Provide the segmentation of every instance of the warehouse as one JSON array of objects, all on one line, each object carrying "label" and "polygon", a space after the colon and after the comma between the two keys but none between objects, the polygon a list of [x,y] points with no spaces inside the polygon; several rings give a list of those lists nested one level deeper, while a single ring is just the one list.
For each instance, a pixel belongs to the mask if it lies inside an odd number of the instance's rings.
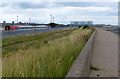
[{"label": "warehouse", "polygon": [[71,21],[71,25],[72,27],[77,26],[81,26],[86,25],[93,26],[93,21]]}]

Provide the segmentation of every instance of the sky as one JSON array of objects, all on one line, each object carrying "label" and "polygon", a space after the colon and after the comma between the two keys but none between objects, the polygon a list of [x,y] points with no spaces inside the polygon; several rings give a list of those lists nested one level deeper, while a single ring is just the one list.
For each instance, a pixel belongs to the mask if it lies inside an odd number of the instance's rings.
[{"label": "sky", "polygon": [[54,21],[55,23],[70,24],[70,21],[93,21],[94,24],[106,24],[117,25],[118,23],[118,0],[83,0],[48,0],[2,0],[0,4],[0,22],[6,21],[7,22],[13,22],[11,21],[17,22],[17,17],[18,15],[18,20],[22,22],[29,22],[29,17],[30,19],[30,21],[34,23],[50,23],[51,19],[50,20],[50,15],[54,16]]}]

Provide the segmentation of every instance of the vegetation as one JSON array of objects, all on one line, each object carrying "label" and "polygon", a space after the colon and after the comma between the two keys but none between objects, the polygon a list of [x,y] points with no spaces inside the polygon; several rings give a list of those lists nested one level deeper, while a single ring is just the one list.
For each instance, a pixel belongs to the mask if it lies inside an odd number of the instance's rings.
[{"label": "vegetation", "polygon": [[[3,57],[3,71],[2,73],[3,77],[65,77],[65,76],[69,70],[73,62],[77,57],[87,41],[87,40],[91,35],[93,31],[94,30],[88,29],[79,29],[77,30],[73,30],[66,33],[65,31],[63,34],[63,32],[56,34],[58,33],[54,34],[59,36],[59,37],[59,39],[57,39],[58,37],[53,35],[53,36],[50,36],[50,38],[54,38],[54,40],[50,41],[51,39],[49,41],[49,33],[48,32],[48,37],[47,34],[45,34],[47,37],[46,39],[43,34],[42,40],[41,37],[39,37],[37,39],[36,35],[29,35],[24,38],[23,37],[22,46],[26,46],[30,45],[29,48],[22,50],[24,49],[19,49],[14,52],[18,52],[16,53],[11,53],[13,52],[7,53],[5,57]],[[11,42],[12,38],[8,39],[6,39],[8,41],[6,41],[4,41],[4,42],[6,46],[12,44],[14,45],[14,43],[16,47],[20,45],[22,44],[17,45],[15,41],[17,41],[17,43],[22,42],[20,41],[22,37],[17,37],[14,39],[18,39],[13,42]],[[28,40],[32,37],[36,37],[34,42],[34,38],[30,40]],[[84,35],[87,35],[87,37],[84,37]],[[44,43],[41,43],[41,41],[44,41]],[[62,36],[59,35],[64,35]],[[29,36],[29,39],[27,39],[28,38]],[[51,32],[50,34],[51,35]],[[30,42],[27,42],[28,41]],[[36,44],[33,44],[34,43]]]},{"label": "vegetation", "polygon": [[89,27],[89,25],[84,25],[83,28],[84,29]]},{"label": "vegetation", "polygon": [[45,41],[49,41],[54,40],[58,38],[60,38],[66,36],[70,34],[74,31],[78,29],[79,28],[75,28],[71,29],[63,30],[48,32],[46,33],[36,34],[30,35],[20,36],[9,38],[3,39],[2,41],[3,45],[2,43],[2,48],[3,56],[7,53],[11,53],[12,52],[16,53],[16,51],[21,50],[25,50],[30,48],[31,46],[31,45],[36,48],[40,46],[43,46],[45,42]]},{"label": "vegetation", "polygon": [[53,27],[52,28],[57,26],[57,24],[53,23],[48,24],[51,26],[49,27]]},{"label": "vegetation", "polygon": [[51,28],[58,27],[68,27],[69,25],[58,24],[54,23],[49,23],[49,24]]},{"label": "vegetation", "polygon": [[82,26],[79,26],[80,29]]},{"label": "vegetation", "polygon": [[91,70],[95,70],[99,71],[103,69],[101,69],[93,66],[91,66]]}]

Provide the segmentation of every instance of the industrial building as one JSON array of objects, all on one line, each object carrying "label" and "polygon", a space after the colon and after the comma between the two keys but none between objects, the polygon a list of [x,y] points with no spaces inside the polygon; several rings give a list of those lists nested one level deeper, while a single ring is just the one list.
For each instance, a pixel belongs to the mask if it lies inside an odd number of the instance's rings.
[{"label": "industrial building", "polygon": [[93,21],[71,21],[70,25],[73,27],[76,26],[81,26],[86,25],[93,26]]}]

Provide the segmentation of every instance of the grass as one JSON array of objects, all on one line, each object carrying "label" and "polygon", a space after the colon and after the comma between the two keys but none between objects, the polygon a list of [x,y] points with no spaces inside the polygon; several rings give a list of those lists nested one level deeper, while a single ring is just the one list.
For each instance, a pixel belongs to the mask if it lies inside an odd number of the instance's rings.
[{"label": "grass", "polygon": [[89,69],[94,70],[101,71],[99,70],[103,70],[97,67],[91,66],[92,67]]},{"label": "grass", "polygon": [[[18,53],[8,53],[8,56],[3,57],[3,71],[2,73],[3,77],[65,77],[71,66],[73,62],[77,57],[84,46],[88,39],[91,35],[93,31],[89,29],[82,29],[84,30],[77,29],[79,30],[75,30],[71,33],[59,38],[59,39],[54,40],[46,42],[44,45],[40,45],[42,44],[38,42],[35,43],[35,45],[31,44],[29,48],[25,50],[19,49],[21,50],[15,51]],[[83,37],[84,34],[87,34],[88,37],[86,38]],[[25,41],[24,43],[26,44]],[[29,41],[28,43],[30,43]],[[38,47],[35,47],[36,46]]]},{"label": "grass", "polygon": [[[30,35],[20,36],[9,38],[3,39],[2,50],[3,48],[2,53],[3,51],[3,57],[4,55],[4,54],[14,52],[14,53],[19,50],[25,50],[30,48],[31,46],[31,45],[36,48],[39,47],[39,46],[44,44],[44,41],[50,41],[58,38],[62,38],[61,37],[69,35],[73,31],[77,30],[79,28],[75,28],[67,30],[54,31],[45,33],[37,34]],[[38,45],[39,42],[40,45]]]},{"label": "grass", "polygon": [[31,41],[43,38],[45,38],[52,35],[65,32],[70,31],[72,31],[77,29],[79,28],[73,28],[71,29],[61,30],[48,32],[35,34],[27,35],[22,36],[18,36],[14,37],[5,38],[1,41],[3,42],[2,47],[4,47],[15,44],[25,42]]}]

